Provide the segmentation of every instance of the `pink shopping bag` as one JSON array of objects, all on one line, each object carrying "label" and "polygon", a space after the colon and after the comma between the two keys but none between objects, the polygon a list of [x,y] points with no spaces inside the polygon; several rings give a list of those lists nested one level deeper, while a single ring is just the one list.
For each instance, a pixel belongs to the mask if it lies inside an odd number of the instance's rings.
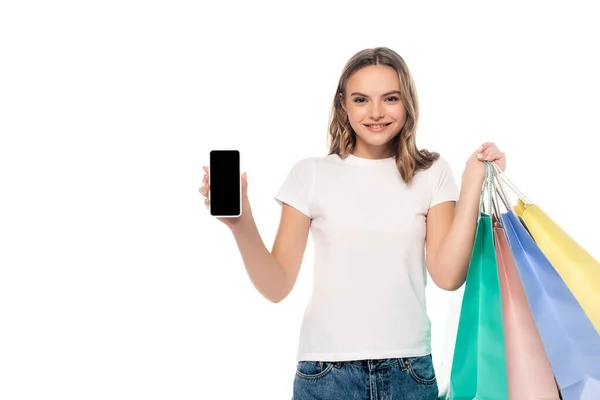
[{"label": "pink shopping bag", "polygon": [[499,273],[505,340],[509,400],[560,399],[559,393],[553,372],[529,305],[510,247],[506,234],[502,226],[497,223],[494,229],[494,236]]}]

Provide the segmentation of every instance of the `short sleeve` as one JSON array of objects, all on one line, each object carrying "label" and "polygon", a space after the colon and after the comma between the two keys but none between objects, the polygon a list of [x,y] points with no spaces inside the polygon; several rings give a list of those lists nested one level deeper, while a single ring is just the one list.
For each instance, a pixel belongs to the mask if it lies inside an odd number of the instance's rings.
[{"label": "short sleeve", "polygon": [[435,162],[430,169],[430,176],[431,194],[430,209],[436,205],[446,201],[458,201],[459,195],[459,189],[451,168],[447,160],[441,157]]},{"label": "short sleeve", "polygon": [[275,198],[278,204],[282,205],[284,203],[289,205],[311,218],[310,199],[314,176],[314,159],[307,158],[299,161],[294,165],[284,181],[278,192],[276,193]]}]

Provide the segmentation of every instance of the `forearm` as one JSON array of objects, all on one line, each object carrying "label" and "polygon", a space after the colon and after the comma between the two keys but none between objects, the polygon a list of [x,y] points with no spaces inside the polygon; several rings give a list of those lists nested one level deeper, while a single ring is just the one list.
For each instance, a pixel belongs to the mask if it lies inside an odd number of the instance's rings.
[{"label": "forearm", "polygon": [[290,290],[290,285],[289,280],[284,270],[265,246],[254,220],[252,218],[248,223],[235,229],[231,229],[249,277],[256,289],[267,299],[273,302],[278,302],[287,296]]},{"label": "forearm", "polygon": [[480,199],[482,184],[469,183],[466,179],[463,180],[454,218],[448,232],[442,241],[436,255],[435,268],[441,272],[444,289],[455,290],[459,288],[465,281],[473,250],[479,214]]}]

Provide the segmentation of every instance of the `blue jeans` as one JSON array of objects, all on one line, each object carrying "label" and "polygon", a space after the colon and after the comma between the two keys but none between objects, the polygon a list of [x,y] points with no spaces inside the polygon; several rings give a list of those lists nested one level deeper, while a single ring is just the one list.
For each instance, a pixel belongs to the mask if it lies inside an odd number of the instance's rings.
[{"label": "blue jeans", "polygon": [[380,360],[364,360],[335,362],[299,361],[293,385],[293,395],[292,400],[438,400],[438,388],[431,355],[418,357],[396,358]]}]

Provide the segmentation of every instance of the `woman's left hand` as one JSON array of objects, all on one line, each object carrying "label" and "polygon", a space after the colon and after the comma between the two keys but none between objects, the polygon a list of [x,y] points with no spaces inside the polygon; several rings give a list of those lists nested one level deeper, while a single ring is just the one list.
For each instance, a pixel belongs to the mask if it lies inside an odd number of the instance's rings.
[{"label": "woman's left hand", "polygon": [[478,185],[482,184],[485,177],[485,166],[484,161],[494,162],[503,172],[506,167],[506,158],[504,153],[500,151],[500,150],[496,144],[492,142],[486,142],[475,151],[467,161],[463,177],[463,179],[467,179],[468,181]]}]

